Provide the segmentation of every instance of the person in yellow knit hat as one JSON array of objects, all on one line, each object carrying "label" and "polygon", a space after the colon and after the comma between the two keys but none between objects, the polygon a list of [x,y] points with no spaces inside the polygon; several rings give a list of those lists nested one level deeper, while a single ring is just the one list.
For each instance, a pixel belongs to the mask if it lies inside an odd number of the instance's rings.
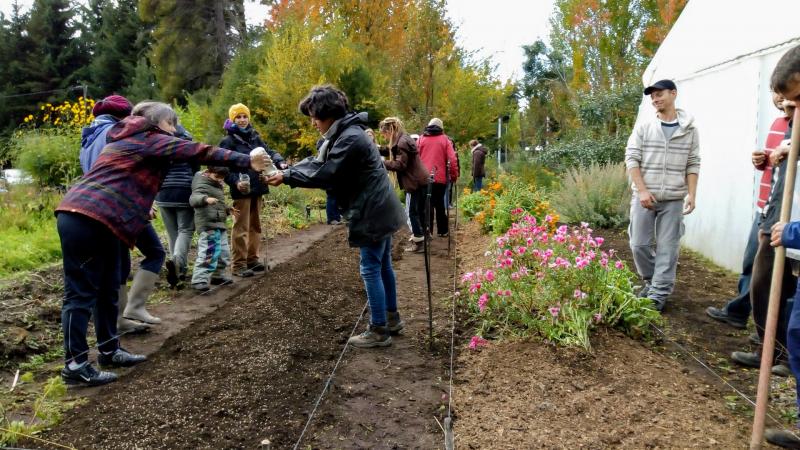
[{"label": "person in yellow knit hat", "polygon": [[[225,180],[230,187],[234,208],[240,212],[237,218],[235,215],[232,233],[232,267],[234,275],[241,277],[249,277],[258,272],[265,272],[266,266],[259,260],[262,229],[260,219],[260,213],[263,203],[263,195],[268,193],[268,185],[262,181],[260,174],[252,170],[237,171],[232,170]],[[281,155],[269,148],[252,126],[249,108],[240,102],[230,107],[228,113],[229,118],[224,127],[228,135],[219,143],[220,147],[249,155],[252,149],[260,147],[265,149],[277,168],[284,169],[288,167]]]}]

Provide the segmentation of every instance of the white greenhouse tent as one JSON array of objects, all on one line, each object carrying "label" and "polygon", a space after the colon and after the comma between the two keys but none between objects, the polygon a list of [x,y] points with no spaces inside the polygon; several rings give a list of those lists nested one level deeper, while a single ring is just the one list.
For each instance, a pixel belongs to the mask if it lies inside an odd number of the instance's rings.
[{"label": "white greenhouse tent", "polygon": [[[704,255],[723,267],[739,272],[748,234],[756,211],[757,188],[761,173],[755,171],[750,161],[752,150],[763,147],[770,125],[780,113],[772,104],[769,82],[772,71],[779,58],[789,49],[800,44],[800,28],[791,25],[791,18],[800,17],[800,0],[763,0],[759,1],[727,0],[690,0],[643,74],[643,84],[647,86],[661,79],[672,79],[678,86],[677,106],[694,115],[699,132],[701,152],[701,167],[697,197],[697,209],[685,219],[686,231],[682,244]],[[643,98],[638,117],[655,114],[648,98]]]}]

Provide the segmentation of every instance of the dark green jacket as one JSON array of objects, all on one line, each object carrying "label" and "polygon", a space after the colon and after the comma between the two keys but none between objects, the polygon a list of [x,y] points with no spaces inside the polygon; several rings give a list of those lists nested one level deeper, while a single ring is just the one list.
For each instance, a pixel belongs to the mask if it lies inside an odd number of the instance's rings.
[{"label": "dark green jacket", "polygon": [[[192,183],[192,193],[189,199],[190,204],[195,210],[194,218],[196,231],[200,232],[220,229],[225,231],[226,227],[226,220],[229,210],[224,201],[225,199],[223,185],[200,172],[195,174]],[[212,205],[208,205],[205,200],[209,197],[215,198],[219,201]]]}]

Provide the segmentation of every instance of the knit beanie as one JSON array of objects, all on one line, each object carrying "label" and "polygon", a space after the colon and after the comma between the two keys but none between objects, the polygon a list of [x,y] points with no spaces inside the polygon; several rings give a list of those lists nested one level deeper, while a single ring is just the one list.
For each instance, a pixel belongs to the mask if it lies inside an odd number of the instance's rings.
[{"label": "knit beanie", "polygon": [[95,103],[91,113],[96,117],[104,114],[108,114],[118,118],[123,118],[130,115],[133,107],[128,99],[119,95],[111,95]]},{"label": "knit beanie", "polygon": [[229,110],[229,119],[234,122],[235,117],[240,114],[245,114],[249,120],[250,118],[250,111],[248,107],[242,103],[238,103],[231,106]]},{"label": "knit beanie", "polygon": [[442,129],[443,129],[443,123],[441,119],[437,118],[434,118],[429,121],[428,126],[436,126]]}]

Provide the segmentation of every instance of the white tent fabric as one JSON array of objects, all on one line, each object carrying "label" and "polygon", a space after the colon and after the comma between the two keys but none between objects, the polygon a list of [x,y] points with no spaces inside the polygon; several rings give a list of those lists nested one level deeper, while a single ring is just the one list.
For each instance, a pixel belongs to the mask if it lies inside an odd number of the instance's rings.
[{"label": "white tent fabric", "polygon": [[[695,117],[700,136],[701,162],[696,211],[686,217],[683,244],[701,253],[723,267],[739,272],[749,231],[756,213],[757,184],[761,174],[753,169],[749,158],[753,150],[763,147],[770,125],[781,113],[772,105],[769,80],[777,60],[790,48],[800,43],[800,28],[781,23],[781,17],[800,17],[800,0],[764,0],[757,2],[738,0],[690,0],[643,74],[644,86],[661,79],[672,79],[678,86],[677,104]],[[638,113],[640,119],[655,114],[648,97],[644,97]]]}]

